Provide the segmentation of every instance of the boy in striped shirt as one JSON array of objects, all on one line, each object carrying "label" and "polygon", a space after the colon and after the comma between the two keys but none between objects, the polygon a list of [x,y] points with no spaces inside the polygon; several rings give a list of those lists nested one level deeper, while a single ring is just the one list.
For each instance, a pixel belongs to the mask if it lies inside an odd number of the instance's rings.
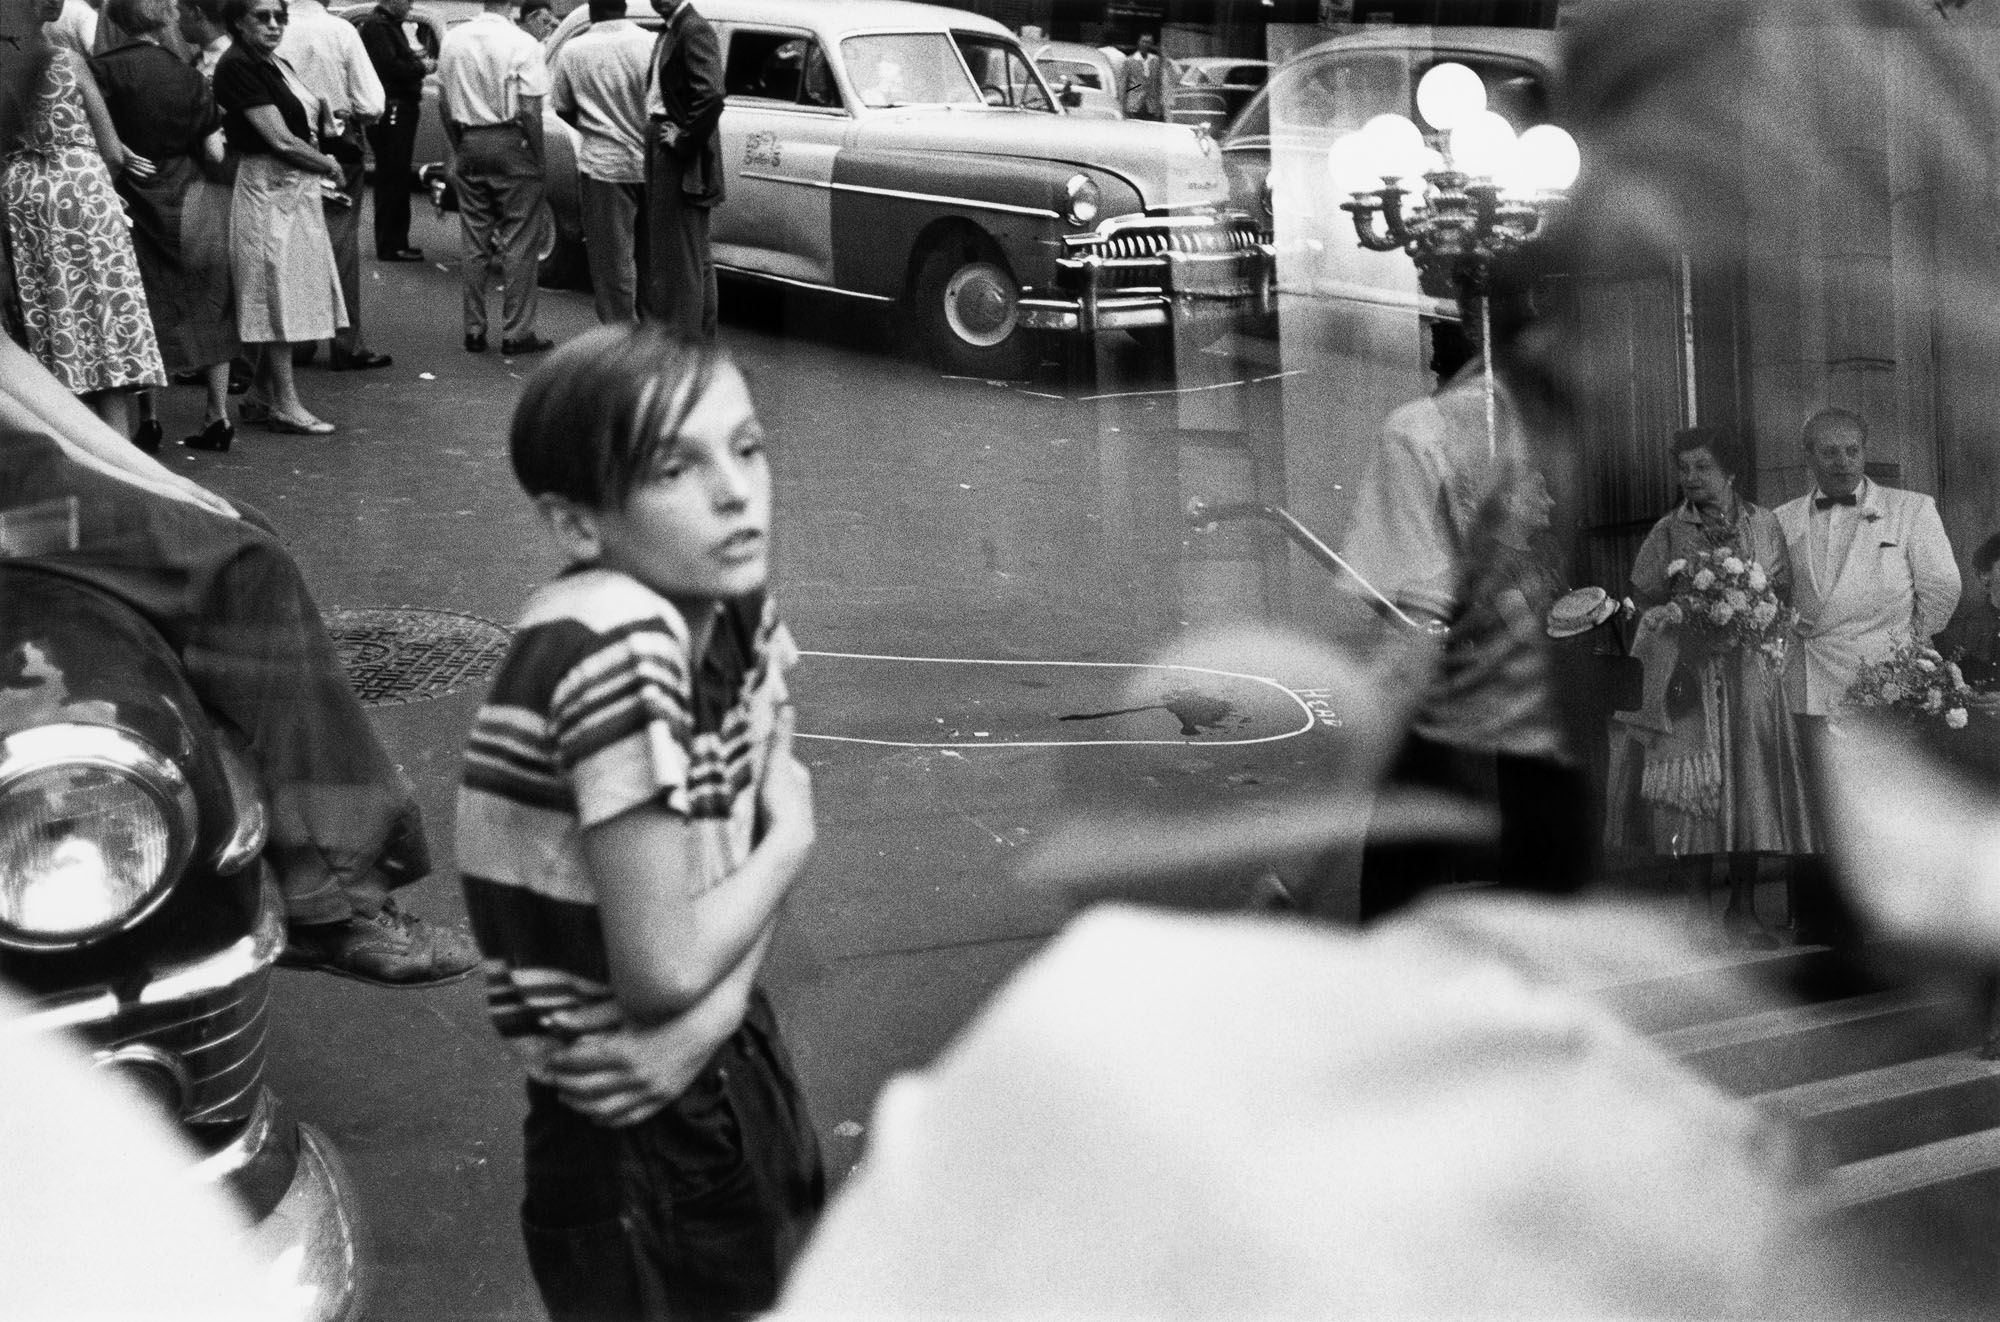
[{"label": "boy in striped shirt", "polygon": [[766,597],[771,496],[762,435],[741,376],[713,347],[674,339],[654,326],[606,326],[570,342],[529,378],[513,422],[509,446],[516,474],[571,559],[571,568],[534,594],[470,738],[458,816],[459,857],[473,930],[485,955],[491,1014],[529,1073],[523,1226],[532,1271],[553,1319],[734,1317],[768,1309],[824,1198],[819,1152],[768,1003],[754,983],[780,904],[799,873],[814,834],[810,776],[791,753],[791,711],[784,678],[797,653]]}]

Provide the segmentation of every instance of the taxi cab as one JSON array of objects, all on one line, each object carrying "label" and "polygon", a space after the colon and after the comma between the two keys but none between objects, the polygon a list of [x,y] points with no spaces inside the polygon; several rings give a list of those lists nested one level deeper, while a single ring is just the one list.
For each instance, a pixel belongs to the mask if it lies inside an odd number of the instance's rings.
[{"label": "taxi cab", "polygon": [[[1177,329],[1202,337],[1269,307],[1273,257],[1250,217],[1232,211],[1219,149],[1206,133],[1177,125],[1068,116],[1014,36],[998,23],[967,12],[898,0],[704,0],[700,10],[718,30],[727,96],[720,129],[727,195],[710,220],[715,261],[724,274],[909,309],[941,367],[970,374],[1014,375],[1034,363],[1037,333],[1086,336],[1120,329],[1164,337]],[[562,232],[578,234],[573,135],[550,117],[549,196]],[[549,61],[589,20],[582,7],[570,13],[546,44]]]}]

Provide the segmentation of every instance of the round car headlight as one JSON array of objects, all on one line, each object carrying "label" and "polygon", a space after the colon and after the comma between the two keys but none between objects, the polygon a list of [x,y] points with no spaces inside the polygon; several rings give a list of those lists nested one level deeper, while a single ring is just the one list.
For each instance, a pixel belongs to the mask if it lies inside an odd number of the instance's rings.
[{"label": "round car headlight", "polygon": [[1082,225],[1092,224],[1100,214],[1101,196],[1099,188],[1095,181],[1086,175],[1079,173],[1069,177],[1065,187],[1066,201],[1065,216],[1071,223]]},{"label": "round car headlight", "polygon": [[109,727],[51,724],[0,740],[0,942],[36,949],[77,946],[139,921],[162,901],[191,853],[196,816],[193,794],[179,768],[134,737]]}]

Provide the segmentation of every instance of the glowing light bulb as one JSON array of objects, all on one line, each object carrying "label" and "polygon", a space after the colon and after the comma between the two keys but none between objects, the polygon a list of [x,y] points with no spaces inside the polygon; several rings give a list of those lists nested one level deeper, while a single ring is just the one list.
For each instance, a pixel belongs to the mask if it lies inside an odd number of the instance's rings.
[{"label": "glowing light bulb", "polygon": [[1394,178],[1415,172],[1419,167],[1425,147],[1422,131],[1410,120],[1400,115],[1383,113],[1369,120],[1361,130],[1362,141],[1367,145],[1371,172],[1382,178]]},{"label": "glowing light bulb", "polygon": [[1449,135],[1451,161],[1456,168],[1473,177],[1490,180],[1507,175],[1519,150],[1513,129],[1503,117],[1494,112],[1484,111],[1454,128]]},{"label": "glowing light bulb", "polygon": [[1576,142],[1566,131],[1556,125],[1544,124],[1529,128],[1520,136],[1513,176],[1519,189],[1531,192],[1558,192],[1566,190],[1575,180],[1580,170],[1580,154]]},{"label": "glowing light bulb", "polygon": [[1427,124],[1440,131],[1449,131],[1488,109],[1487,91],[1478,75],[1466,65],[1447,62],[1435,66],[1420,79],[1416,94],[1417,109]]},{"label": "glowing light bulb", "polygon": [[1327,154],[1327,166],[1334,188],[1344,194],[1370,192],[1379,186],[1379,178],[1372,170],[1372,153],[1360,130],[1345,133],[1333,143]]}]

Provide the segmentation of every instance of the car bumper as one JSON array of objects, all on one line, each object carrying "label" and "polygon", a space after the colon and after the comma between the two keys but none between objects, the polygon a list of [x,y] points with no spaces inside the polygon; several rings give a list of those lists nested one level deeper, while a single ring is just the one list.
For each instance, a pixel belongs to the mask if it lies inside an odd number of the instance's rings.
[{"label": "car bumper", "polygon": [[93,1042],[98,1067],[126,1075],[137,1096],[151,1098],[202,1153],[190,1170],[191,1179],[229,1190],[251,1226],[246,1245],[269,1270],[269,1280],[284,1305],[278,1315],[304,1322],[347,1322],[361,1314],[365,1262],[353,1188],[330,1141],[311,1125],[290,1119],[262,1080],[270,969],[285,941],[283,906],[275,886],[266,877],[257,887],[257,911],[250,930],[233,943],[186,959],[159,963],[140,984],[44,997],[23,1023],[35,1032],[78,1031]]},{"label": "car bumper", "polygon": [[1161,327],[1190,322],[1226,321],[1268,314],[1275,305],[1275,255],[1268,243],[1247,240],[1239,230],[1185,227],[1136,232],[1131,228],[1058,260],[1057,289],[1023,296],[1020,312],[1025,325],[1040,330],[1086,334],[1110,330]]},{"label": "car bumper", "polygon": [[[285,1315],[301,1322],[347,1322],[362,1315],[365,1298],[364,1262],[354,1189],[335,1148],[315,1126],[283,1118],[267,1090],[260,1097],[260,1111],[268,1122],[245,1131],[250,1144],[236,1154],[246,1163],[232,1177],[264,1165],[290,1166],[276,1204],[257,1221],[247,1239],[247,1247],[268,1268],[271,1290],[286,1303]],[[227,1150],[207,1158],[198,1170],[210,1175]]]}]

